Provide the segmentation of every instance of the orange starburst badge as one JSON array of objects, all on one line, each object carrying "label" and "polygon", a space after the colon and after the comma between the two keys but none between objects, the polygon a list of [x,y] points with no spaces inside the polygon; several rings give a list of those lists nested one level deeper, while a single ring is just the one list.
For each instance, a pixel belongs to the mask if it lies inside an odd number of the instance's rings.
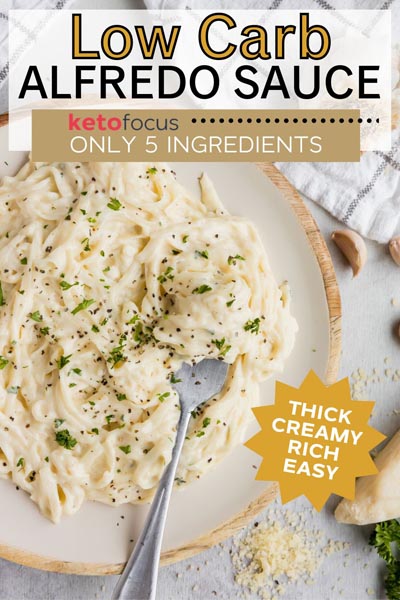
[{"label": "orange starburst badge", "polygon": [[369,454],[370,450],[386,437],[367,424],[374,405],[371,401],[352,401],[348,379],[343,379],[332,385],[326,387],[314,372],[310,370],[299,389],[280,382],[276,382],[276,401],[274,405],[255,408],[254,413],[261,427],[260,431],[246,443],[247,447],[262,456],[263,460],[256,476],[258,480],[279,482],[282,502],[285,503],[304,494],[317,510],[321,510],[329,495],[334,493],[353,500],[355,492],[355,478],[376,473],[377,469]]}]

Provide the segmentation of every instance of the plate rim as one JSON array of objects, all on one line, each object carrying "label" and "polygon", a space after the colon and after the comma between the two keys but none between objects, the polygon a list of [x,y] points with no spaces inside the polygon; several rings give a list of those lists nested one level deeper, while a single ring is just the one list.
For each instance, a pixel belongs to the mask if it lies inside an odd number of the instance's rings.
[{"label": "plate rim", "polygon": [[[328,310],[329,332],[329,349],[325,380],[327,384],[334,383],[338,375],[341,350],[341,303],[339,289],[331,257],[325,241],[313,217],[297,191],[280,171],[271,163],[255,163],[263,174],[271,180],[289,204],[299,223],[305,232],[308,242],[315,257],[322,277]],[[241,512],[211,531],[181,546],[165,551],[161,555],[161,565],[165,566],[191,557],[227,539],[242,529],[277,497],[279,489],[278,483],[274,482],[261,495],[247,505]],[[83,575],[112,575],[121,573],[125,563],[88,563],[58,560],[19,549],[15,547],[0,544],[0,558],[25,566],[45,571],[68,574]],[[0,115],[0,128],[8,124],[8,113]]]}]

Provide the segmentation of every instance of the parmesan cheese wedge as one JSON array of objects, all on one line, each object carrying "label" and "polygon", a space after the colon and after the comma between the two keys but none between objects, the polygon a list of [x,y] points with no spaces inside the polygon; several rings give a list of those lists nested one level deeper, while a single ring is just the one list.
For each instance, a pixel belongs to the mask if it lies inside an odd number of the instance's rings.
[{"label": "parmesan cheese wedge", "polygon": [[356,491],[354,500],[343,499],[336,509],[335,514],[337,521],[350,524],[364,525],[400,517],[400,429],[386,445],[375,459],[375,464],[379,470],[378,474],[359,478],[356,483]]}]

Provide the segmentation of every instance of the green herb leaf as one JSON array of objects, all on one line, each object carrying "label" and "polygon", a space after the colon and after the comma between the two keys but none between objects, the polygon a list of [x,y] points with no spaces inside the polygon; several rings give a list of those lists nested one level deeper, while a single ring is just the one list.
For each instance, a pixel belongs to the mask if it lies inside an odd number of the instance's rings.
[{"label": "green herb leaf", "polygon": [[164,402],[165,399],[170,396],[170,392],[163,392],[165,393],[161,393],[157,394],[157,396],[160,402]]},{"label": "green herb leaf", "polygon": [[197,250],[195,252],[196,257],[197,256],[199,256],[203,258],[207,259],[209,258],[208,251],[206,250],[201,251]]},{"label": "green herb leaf", "polygon": [[188,239],[189,239],[189,235],[187,234],[183,236],[182,237],[182,241],[183,243],[187,243]]},{"label": "green herb leaf", "polygon": [[93,434],[99,435],[99,429],[97,428],[92,428],[91,431]]},{"label": "green herb leaf", "polygon": [[131,446],[129,445],[125,445],[127,446],[119,446],[119,448],[123,453],[128,454],[131,452]]},{"label": "green herb leaf", "polygon": [[78,283],[80,282],[76,282],[72,284],[69,283],[64,280],[63,279],[60,283],[60,287],[64,290],[68,290],[73,287],[80,284]]},{"label": "green herb leaf", "polygon": [[196,435],[196,437],[201,437],[205,435],[205,432],[203,431],[199,431]]},{"label": "green herb leaf", "polygon": [[121,393],[117,393],[117,400],[120,401],[126,400],[127,397],[126,394]]},{"label": "green herb leaf", "polygon": [[40,328],[40,333],[43,335],[48,335],[49,333],[49,328],[48,326],[46,327]]},{"label": "green herb leaf", "polygon": [[209,286],[205,284],[202,285],[197,287],[191,292],[194,294],[203,294],[207,292],[212,291],[212,288]]},{"label": "green herb leaf", "polygon": [[243,261],[246,259],[238,254],[234,255],[236,256],[231,256],[231,254],[228,258],[228,261],[227,261],[229,265],[236,265],[238,260]]},{"label": "green herb leaf", "polygon": [[123,350],[125,346],[125,338],[121,336],[120,340],[119,345],[111,350],[109,358],[108,357],[107,362],[112,363],[112,367],[114,368],[117,364],[121,362],[125,362],[128,358],[123,354]]},{"label": "green herb leaf", "polygon": [[81,244],[84,244],[84,246],[83,250],[85,251],[89,251],[91,250],[88,236],[81,241]]},{"label": "green herb leaf", "polygon": [[226,306],[229,307],[231,307],[235,301],[235,299],[233,299],[231,300],[227,302],[226,301]]},{"label": "green herb leaf", "polygon": [[94,303],[95,303],[95,300],[93,299],[85,299],[75,307],[71,312],[74,316],[75,315],[79,312],[86,309]]},{"label": "green herb leaf", "polygon": [[169,266],[164,273],[158,276],[157,280],[162,284],[166,282],[168,280],[172,280],[174,279],[173,270],[174,270],[173,267]]},{"label": "green herb leaf", "polygon": [[1,306],[5,305],[5,301],[1,282],[0,283],[0,306]]},{"label": "green herb leaf", "polygon": [[214,339],[216,340],[211,340],[212,343],[216,345],[216,346],[219,351],[219,355],[223,357],[228,353],[231,348],[231,345],[225,344],[225,338],[221,338],[220,340]]},{"label": "green herb leaf", "polygon": [[91,329],[93,332],[98,333],[100,330],[98,326],[94,325],[93,325]]},{"label": "green herb leaf", "polygon": [[4,357],[0,355],[0,370],[2,370],[9,364],[9,360]]},{"label": "green herb leaf", "polygon": [[175,373],[172,373],[170,377],[170,383],[172,384],[176,384],[181,382],[183,380],[175,378]]},{"label": "green herb leaf", "polygon": [[56,429],[60,427],[65,421],[64,419],[60,419],[58,418],[54,420],[54,425]]},{"label": "green herb leaf", "polygon": [[208,417],[206,417],[203,421],[202,427],[204,428],[208,427],[211,422],[211,419]]},{"label": "green herb leaf", "polygon": [[78,375],[81,375],[82,374],[82,370],[79,368],[73,368],[72,371],[73,372]]},{"label": "green herb leaf", "polygon": [[20,262],[21,265],[27,265],[27,257],[25,257],[21,259]]},{"label": "green herb leaf", "polygon": [[121,209],[122,205],[120,201],[116,198],[110,198],[110,202],[107,205],[107,207],[111,209],[111,210],[118,211]]},{"label": "green herb leaf", "polygon": [[16,465],[18,467],[19,467],[23,468],[25,465],[25,460],[22,456],[21,459],[20,457]]},{"label": "green herb leaf", "polygon": [[150,174],[152,175],[157,173],[157,168],[155,167],[151,167],[147,169],[146,173],[150,175]]},{"label": "green herb leaf", "polygon": [[250,331],[251,333],[258,334],[259,332],[260,322],[260,318],[257,318],[253,320],[250,319],[245,323],[244,328],[245,331]]},{"label": "green herb leaf", "polygon": [[75,438],[74,439],[66,428],[65,430],[57,431],[56,433],[55,440],[58,444],[66,449],[71,450],[75,447],[78,442]]},{"label": "green herb leaf", "polygon": [[62,355],[57,361],[57,365],[59,369],[60,370],[66,366],[70,361],[72,354],[71,354],[67,356]]},{"label": "green herb leaf", "polygon": [[30,318],[36,322],[42,322],[43,320],[43,318],[39,311],[36,311],[32,313],[29,313],[29,318]]}]

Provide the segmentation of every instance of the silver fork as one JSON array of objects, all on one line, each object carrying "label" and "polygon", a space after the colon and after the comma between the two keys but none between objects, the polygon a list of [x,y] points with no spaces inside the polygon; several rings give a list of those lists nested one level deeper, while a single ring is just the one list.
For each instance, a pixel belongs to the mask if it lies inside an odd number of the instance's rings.
[{"label": "silver fork", "polygon": [[221,391],[225,382],[228,369],[228,364],[216,359],[205,359],[193,366],[185,363],[175,375],[176,382],[173,387],[178,392],[181,410],[171,460],[163,474],[140,536],[113,593],[112,600],[155,600],[156,590],[161,547],[170,497],[181,452],[185,438],[192,411],[202,403]]}]

